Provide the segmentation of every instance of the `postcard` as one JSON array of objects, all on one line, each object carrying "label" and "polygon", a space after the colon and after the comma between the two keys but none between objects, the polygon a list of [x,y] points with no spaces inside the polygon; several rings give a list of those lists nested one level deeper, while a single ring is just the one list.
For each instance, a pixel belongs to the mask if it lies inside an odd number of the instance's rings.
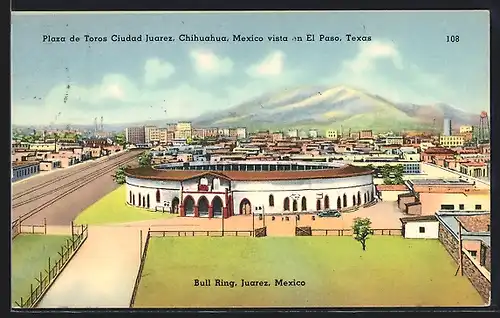
[{"label": "postcard", "polygon": [[489,11],[292,11],[282,12],[14,12],[12,16],[12,140],[11,144],[12,220],[12,308],[280,308],[453,307],[488,306],[491,299]]}]

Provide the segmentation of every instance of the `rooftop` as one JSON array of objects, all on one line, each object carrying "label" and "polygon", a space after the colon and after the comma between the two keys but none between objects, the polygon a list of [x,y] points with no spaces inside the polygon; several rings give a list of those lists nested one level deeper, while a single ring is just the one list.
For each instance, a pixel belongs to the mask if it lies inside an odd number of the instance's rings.
[{"label": "rooftop", "polygon": [[[481,212],[462,212],[449,211],[445,212],[437,212],[436,217],[440,223],[444,225],[455,238],[458,238],[459,221],[462,225],[461,235],[463,240],[473,240],[480,241],[489,246],[491,246],[491,239],[490,232],[486,231],[476,231],[474,230],[483,229],[486,221],[490,219],[490,213],[485,211]],[[468,228],[463,224],[467,221]]]},{"label": "rooftop", "polygon": [[149,167],[131,168],[125,170],[127,176],[141,178],[160,180],[170,180],[181,181],[203,176],[207,174],[215,175],[229,180],[240,181],[256,181],[279,180],[299,180],[310,179],[333,178],[338,178],[354,176],[372,174],[371,170],[366,168],[347,165],[341,168],[331,169],[305,170],[300,171],[296,170],[280,171],[214,171],[180,170],[161,170]]},{"label": "rooftop", "polygon": [[425,185],[454,185],[472,185],[472,183],[459,179],[414,179],[408,181],[413,184],[418,186]]}]

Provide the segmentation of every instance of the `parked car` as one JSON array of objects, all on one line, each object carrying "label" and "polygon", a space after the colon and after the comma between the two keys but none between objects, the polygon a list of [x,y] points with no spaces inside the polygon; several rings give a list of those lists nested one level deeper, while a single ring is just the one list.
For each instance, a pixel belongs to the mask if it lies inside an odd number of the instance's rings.
[{"label": "parked car", "polygon": [[317,214],[319,218],[320,217],[340,217],[341,215],[341,213],[339,211],[335,210],[324,210],[326,211],[322,211]]}]

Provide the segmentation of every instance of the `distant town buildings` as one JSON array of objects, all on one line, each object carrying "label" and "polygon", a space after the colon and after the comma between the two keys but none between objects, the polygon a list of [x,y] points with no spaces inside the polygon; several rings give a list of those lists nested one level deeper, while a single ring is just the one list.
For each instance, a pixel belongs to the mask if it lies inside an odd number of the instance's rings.
[{"label": "distant town buildings", "polygon": [[446,136],[451,136],[452,134],[452,126],[451,119],[447,118],[445,118],[443,124],[443,135]]},{"label": "distant town buildings", "polygon": [[139,144],[144,143],[146,142],[145,131],[146,131],[144,126],[141,126],[137,127],[129,127],[125,129],[125,132],[126,142],[132,144]]}]

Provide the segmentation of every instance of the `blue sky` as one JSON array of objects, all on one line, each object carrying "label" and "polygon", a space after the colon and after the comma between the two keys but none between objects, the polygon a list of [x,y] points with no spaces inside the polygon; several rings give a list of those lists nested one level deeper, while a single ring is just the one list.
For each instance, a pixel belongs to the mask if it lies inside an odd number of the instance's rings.
[{"label": "blue sky", "polygon": [[[444,102],[467,111],[476,113],[489,107],[489,13],[485,11],[423,12],[393,12],[188,13],[14,13],[12,19],[12,119],[14,124],[92,123],[94,118],[103,116],[105,123],[125,123],[151,119],[192,118],[202,113],[231,107],[265,93],[305,85],[348,85],[374,93],[396,102],[429,103]],[[179,42],[179,34],[224,35],[232,38],[232,34],[256,35],[265,37],[264,42]],[[175,37],[175,42],[153,43],[110,42],[112,34],[127,35],[162,35]],[[342,42],[293,42],[290,38],[307,34],[341,36]],[[371,42],[347,42],[346,33],[371,36]],[[65,36],[67,43],[42,43],[43,35]],[[107,43],[83,42],[84,34],[109,37]],[[290,37],[288,42],[270,42],[265,39],[274,34]],[[459,43],[446,43],[446,35],[460,35]],[[71,35],[81,36],[82,40],[76,44],[68,42]]]}]

